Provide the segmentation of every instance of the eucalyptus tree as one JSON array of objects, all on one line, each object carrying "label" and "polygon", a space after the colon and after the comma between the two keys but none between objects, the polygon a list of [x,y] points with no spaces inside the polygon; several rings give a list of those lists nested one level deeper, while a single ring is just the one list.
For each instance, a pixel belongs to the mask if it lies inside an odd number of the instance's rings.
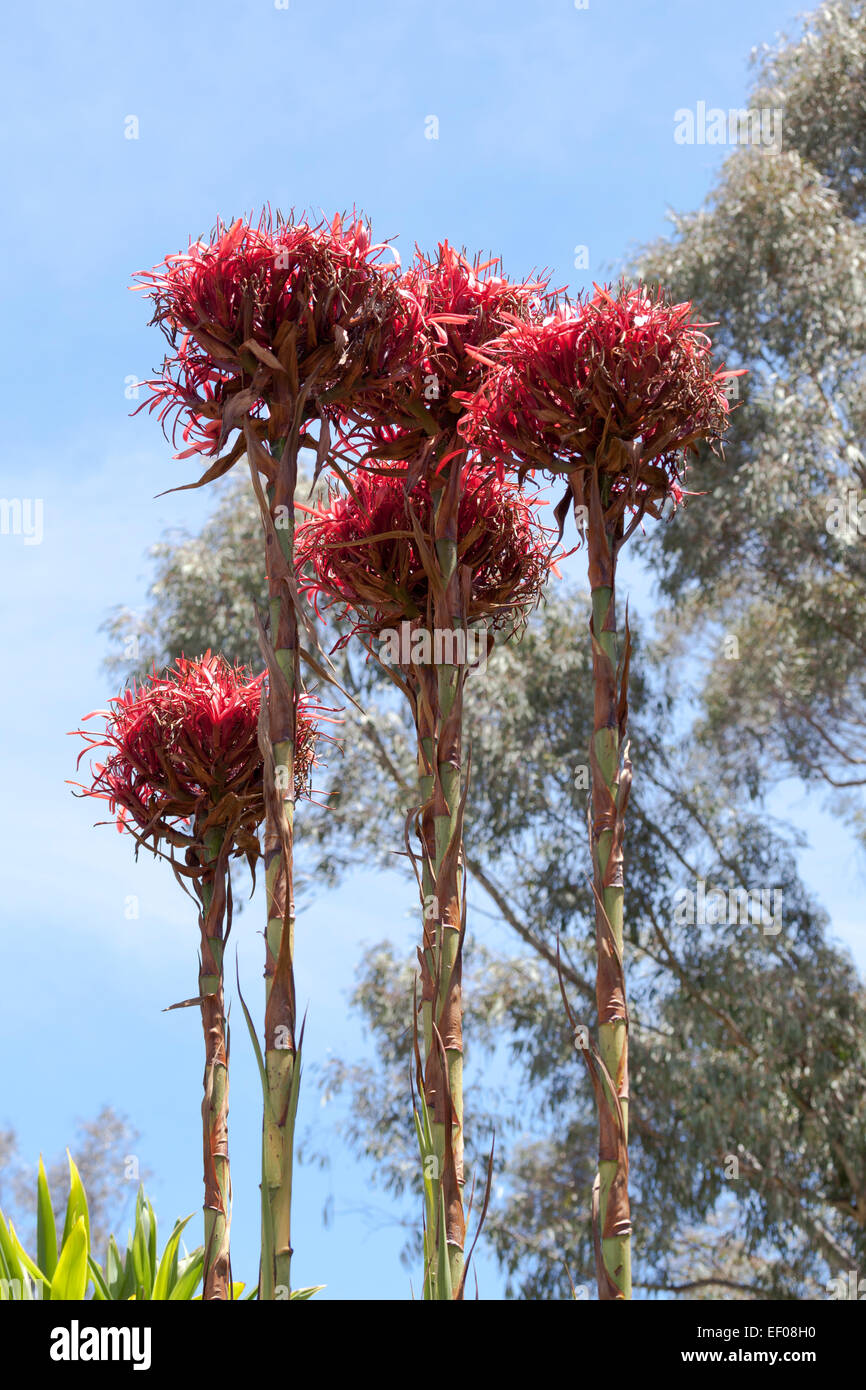
[{"label": "eucalyptus tree", "polygon": [[749,104],[783,109],[783,149],[769,152],[741,146],[728,158],[706,203],[696,212],[673,216],[673,234],[648,246],[638,261],[641,273],[694,300],[704,317],[720,321],[713,338],[729,362],[747,367],[722,461],[705,452],[686,484],[696,493],[712,493],[712,506],[686,506],[676,528],[663,528],[645,543],[670,601],[666,634],[671,645],[701,642],[700,675],[707,733],[731,778],[756,788],[763,779],[794,774],[827,790],[835,814],[848,814],[862,831],[866,780],[866,682],[862,658],[866,638],[866,390],[866,204],[864,200],[866,13],[856,0],[832,0],[806,19],[802,34],[764,51]]}]

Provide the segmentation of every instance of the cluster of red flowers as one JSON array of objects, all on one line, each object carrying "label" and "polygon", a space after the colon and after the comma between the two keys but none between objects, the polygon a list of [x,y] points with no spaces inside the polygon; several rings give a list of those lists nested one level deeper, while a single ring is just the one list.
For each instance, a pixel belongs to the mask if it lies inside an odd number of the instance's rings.
[{"label": "cluster of red flowers", "polygon": [[[381,358],[375,379],[352,397],[347,414],[357,428],[349,437],[356,448],[362,442],[365,466],[375,459],[412,459],[443,434],[454,431],[461,408],[455,399],[458,392],[470,392],[478,386],[483,368],[473,351],[501,334],[503,317],[527,318],[544,304],[547,287],[545,279],[511,282],[502,276],[500,260],[472,261],[445,241],[431,258],[416,250],[415,260],[399,279],[399,292],[380,341]],[[388,363],[399,364],[399,370],[387,370]]]},{"label": "cluster of red flowers", "polygon": [[[380,465],[381,472],[372,473],[362,468],[348,476],[349,492],[332,494],[314,510],[296,534],[295,554],[303,588],[318,608],[321,598],[357,612],[356,631],[377,634],[384,629],[426,614],[432,588],[431,491],[427,478],[416,483],[407,494],[407,464],[397,461]],[[534,504],[512,483],[476,466],[463,465],[458,518],[458,562],[469,571],[470,584],[467,622],[485,620],[493,628],[503,627],[537,600],[551,564],[551,533],[538,522]]]},{"label": "cluster of red flowers", "polygon": [[612,475],[611,494],[627,493],[630,503],[681,497],[680,476],[683,454],[700,439],[717,440],[726,428],[729,408],[723,380],[737,373],[714,369],[706,326],[692,322],[692,304],[670,304],[661,293],[622,284],[616,294],[598,287],[587,301],[561,307],[543,320],[515,321],[484,353],[490,371],[479,392],[460,396],[466,412],[459,426],[465,438],[496,460],[500,468],[515,462],[522,473],[535,468],[554,474],[592,467]]},{"label": "cluster of red flowers", "polygon": [[383,246],[372,246],[369,226],[357,219],[345,225],[338,215],[330,225],[312,225],[263,215],[257,224],[239,219],[229,227],[219,223],[209,241],[192,243],[186,253],[169,256],[162,265],[137,277],[156,306],[152,322],[160,324],[172,348],[159,377],[147,383],[152,395],[138,409],[158,410],[161,423],[174,416],[174,431],[181,422],[187,449],[178,457],[219,452],[246,412],[260,419],[276,384],[296,396],[300,382],[316,381],[310,400],[339,384],[344,387],[383,355],[379,344],[367,341],[371,321],[387,317],[381,307],[392,299],[396,267],[379,266]]},{"label": "cluster of red flowers", "polygon": [[[83,792],[107,801],[121,831],[126,827],[140,838],[161,838],[167,831],[207,818],[213,825],[222,821],[247,834],[244,849],[264,817],[262,758],[258,742],[258,724],[264,678],[208,652],[199,662],[181,657],[163,677],[155,673],[110,701],[110,707],[84,717],[103,716],[107,724],[101,734],[78,730],[87,743],[78,760],[94,749],[110,749],[108,760],[92,766],[93,782]],[[307,790],[315,755],[317,731],[310,718],[309,702],[299,709],[295,780],[296,796]]]}]

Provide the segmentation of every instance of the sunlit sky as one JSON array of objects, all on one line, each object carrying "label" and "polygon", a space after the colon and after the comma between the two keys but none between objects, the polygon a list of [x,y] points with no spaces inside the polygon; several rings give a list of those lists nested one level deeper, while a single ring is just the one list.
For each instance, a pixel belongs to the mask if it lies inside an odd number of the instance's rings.
[{"label": "sunlit sky", "polygon": [[[701,102],[724,108],[745,104],[749,50],[795,22],[793,0],[731,0],[723,7],[673,2],[526,0],[292,0],[282,9],[269,0],[152,0],[149,5],[32,3],[8,11],[2,97],[6,214],[2,224],[6,425],[0,496],[44,500],[44,536],[37,546],[0,534],[0,594],[5,678],[0,689],[4,797],[0,806],[3,989],[0,1011],[0,1125],[14,1125],[26,1159],[63,1151],[77,1116],[93,1116],[105,1102],[129,1114],[142,1133],[139,1156],[164,1230],[201,1203],[199,1091],[203,1061],[198,1011],[161,1012],[195,992],[197,935],[193,911],[164,865],[133,861],[130,842],[109,827],[93,829],[93,805],[71,797],[75,748],[66,733],[109,697],[100,624],[113,604],[142,605],[150,572],[144,552],[169,527],[198,528],[211,504],[201,493],[157,494],[195,476],[195,463],[175,461],[154,420],[130,416],[124,385],[157,364],[162,343],[129,279],[226,217],[261,207],[366,210],[380,239],[396,236],[405,257],[444,238],[499,255],[515,276],[543,266],[572,289],[612,273],[634,247],[665,231],[665,211],[700,205],[726,150],[674,143],[674,111]],[[347,994],[365,945],[389,936],[408,948],[414,935],[412,890],[399,878],[366,872],[314,900],[298,925],[298,998],[309,1007],[307,1073],[299,1119],[333,1154],[330,1170],[301,1166],[295,1180],[295,1282],[327,1284],[325,1298],[408,1298],[409,1277],[397,1259],[404,1238],[389,1200],[332,1134],[313,1071],[329,1052],[355,1057],[364,1044],[360,1023],[347,1011]],[[773,798],[811,837],[801,868],[833,914],[834,929],[866,964],[854,845],[829,819],[816,795],[788,785]],[[233,1261],[236,1277],[255,1279],[258,1254],[259,1085],[236,1002],[232,1057]],[[235,925],[245,997],[260,1012],[261,945],[254,908]],[[504,1285],[481,1240],[477,1263],[482,1298],[500,1297]],[[470,937],[493,944],[506,939],[490,918],[470,916]],[[633,566],[626,572],[638,611],[650,604],[647,576]],[[589,247],[588,271],[573,265],[580,246]],[[124,916],[130,894],[139,900],[138,920]]]}]

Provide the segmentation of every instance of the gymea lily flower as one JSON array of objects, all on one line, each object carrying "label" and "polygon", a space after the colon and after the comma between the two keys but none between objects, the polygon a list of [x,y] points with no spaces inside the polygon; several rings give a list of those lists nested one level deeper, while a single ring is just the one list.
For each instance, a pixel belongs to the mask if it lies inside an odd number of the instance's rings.
[{"label": "gymea lily flower", "polygon": [[[91,784],[81,787],[82,793],[106,801],[120,831],[169,859],[180,881],[190,881],[199,900],[200,959],[197,997],[185,1002],[200,1005],[205,1042],[204,1098],[202,1105],[204,1170],[204,1298],[225,1299],[232,1297],[230,1261],[231,1182],[228,1146],[228,1061],[223,962],[232,913],[230,858],[243,855],[253,868],[260,851],[257,831],[265,815],[263,768],[257,733],[264,679],[208,653],[199,662],[181,658],[163,675],[154,674],[110,701],[109,708],[84,717],[104,719],[101,732],[77,731],[87,744],[78,758],[106,749],[105,760],[93,763]],[[315,753],[316,729],[306,710],[299,713],[299,747],[304,752],[295,762],[296,794],[305,794]]]},{"label": "gymea lily flower", "polygon": [[618,649],[615,603],[616,560],[622,546],[647,513],[658,518],[666,501],[682,502],[685,459],[703,441],[720,441],[729,420],[724,379],[738,374],[715,368],[705,325],[693,323],[691,303],[674,304],[661,292],[622,284],[616,293],[596,286],[594,296],[532,321],[507,320],[502,336],[479,354],[491,370],[477,393],[465,393],[461,431],[502,473],[508,468],[568,478],[568,491],[556,511],[562,526],[570,504],[586,537],[592,602],[591,635],[595,697],[594,730],[590,749],[591,791],[590,837],[596,906],[598,1047],[583,1046],[599,1107],[599,1165],[593,1196],[599,1297],[614,1300],[631,1297],[631,1224],[628,1185],[628,1015],[623,957],[625,815],[632,775],[627,736],[630,641],[627,621],[621,653]]},{"label": "gymea lily flower", "polygon": [[[403,621],[432,620],[429,537],[432,529],[433,500],[429,480],[423,477],[406,493],[407,466],[401,461],[392,461],[373,474],[360,467],[347,478],[351,493],[334,488],[311,511],[296,535],[296,559],[302,588],[320,613],[320,603],[342,606],[341,618],[352,612],[355,632],[378,635]],[[511,482],[497,479],[490,471],[464,463],[461,472],[457,525],[457,561],[470,577],[465,606],[466,621],[471,624],[483,623],[490,632],[509,626],[535,603],[550,566],[550,546],[535,514],[538,506]]]},{"label": "gymea lily flower", "polygon": [[294,901],[292,875],[295,763],[302,755],[298,742],[298,706],[301,695],[299,620],[293,571],[294,507],[300,448],[316,451],[316,473],[327,461],[331,447],[330,414],[347,408],[353,392],[372,375],[393,369],[393,348],[383,343],[383,327],[393,309],[395,269],[379,265],[385,247],[373,246],[368,226],[360,219],[319,224],[264,216],[217,226],[212,236],[137,278],[154,303],[154,322],[162,327],[171,349],[142,406],[157,411],[164,428],[180,429],[187,448],[181,456],[197,454],[214,459],[192,488],[222,476],[246,453],[265,532],[264,562],[269,598],[267,629],[260,624],[260,639],[268,670],[268,718],[260,731],[265,745],[265,849],[267,900],[263,1180],[265,1246],[260,1285],[261,1298],[287,1297],[291,1274],[291,1112],[296,1097],[297,1045],[294,978]]},{"label": "gymea lily flower", "polygon": [[[466,1278],[463,1150],[462,973],[465,909],[462,827],[466,789],[460,783],[463,688],[471,662],[468,644],[460,658],[447,657],[454,684],[444,687],[433,640],[426,651],[414,641],[435,625],[443,576],[431,532],[435,503],[429,481],[423,477],[407,490],[407,464],[379,462],[379,474],[361,468],[346,478],[347,490],[322,501],[298,531],[296,554],[303,585],[318,606],[333,604],[354,619],[354,631],[369,640],[405,623],[413,639],[397,658],[397,682],[408,697],[416,731],[420,804],[415,816],[420,856],[408,844],[421,891],[423,913],[418,1014],[420,1108],[415,1116],[423,1168],[425,1197],[423,1286],[425,1299],[462,1299]],[[550,565],[552,534],[539,524],[534,508],[512,484],[498,481],[490,471],[464,465],[460,470],[455,550],[462,623],[455,636],[474,626],[484,636],[483,660],[498,631],[511,635],[537,600]],[[445,765],[442,751],[447,747],[453,760]]]},{"label": "gymea lily flower", "polygon": [[446,241],[440,244],[434,257],[417,250],[413,262],[397,280],[395,301],[378,340],[378,369],[354,391],[339,413],[347,426],[348,454],[360,455],[364,467],[374,468],[377,459],[405,459],[410,486],[428,471],[436,488],[443,488],[447,473],[442,460],[466,451],[457,433],[461,393],[471,393],[479,387],[485,369],[475,353],[500,334],[504,314],[523,321],[546,302],[546,280],[510,281],[502,275],[499,260],[469,259]]},{"label": "gymea lily flower", "polygon": [[[329,226],[262,215],[257,224],[240,218],[229,227],[219,222],[210,240],[191,243],[187,252],[169,256],[161,266],[136,277],[155,305],[152,323],[160,325],[171,347],[158,376],[146,383],[151,393],[138,409],[156,413],[164,425],[171,420],[174,438],[179,425],[188,448],[178,456],[217,455],[238,432],[219,468],[224,472],[246,451],[245,421],[259,440],[280,441],[289,433],[287,416],[303,390],[301,433],[319,416],[318,399],[329,391],[334,399],[351,390],[377,356],[382,303],[394,274],[377,266],[384,246],[372,247],[369,227],[359,218],[345,225],[338,215]],[[266,417],[281,404],[283,417],[268,425]]]},{"label": "gymea lily flower", "polygon": [[590,474],[596,474],[609,511],[632,516],[632,531],[645,513],[656,516],[665,499],[682,500],[682,476],[688,453],[696,451],[699,441],[719,441],[727,428],[729,414],[724,380],[743,373],[715,367],[706,325],[693,322],[691,303],[672,304],[660,289],[653,294],[644,286],[621,285],[616,294],[597,286],[592,297],[575,305],[562,304],[544,318],[510,321],[500,338],[478,354],[492,368],[478,392],[461,395],[466,411],[460,423],[460,434],[495,459],[500,469],[512,463],[522,475],[534,469],[568,477],[576,505],[581,505]]}]

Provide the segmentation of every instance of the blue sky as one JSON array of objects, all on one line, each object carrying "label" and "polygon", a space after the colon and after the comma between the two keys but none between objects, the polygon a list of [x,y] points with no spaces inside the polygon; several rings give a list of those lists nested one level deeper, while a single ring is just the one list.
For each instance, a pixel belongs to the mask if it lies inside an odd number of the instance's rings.
[{"label": "blue sky", "polygon": [[[132,860],[129,843],[110,828],[92,829],[92,805],[73,800],[64,779],[75,775],[71,728],[109,697],[99,625],[114,603],[141,603],[149,576],[144,551],[168,526],[197,527],[209,508],[201,494],[155,495],[194,476],[192,464],[175,462],[154,420],[130,417],[125,382],[150,372],[162,343],[129,279],[226,217],[256,208],[365,209],[379,238],[397,236],[404,257],[443,238],[500,254],[513,275],[547,266],[555,283],[579,286],[588,276],[574,267],[575,247],[589,247],[589,278],[602,278],[635,246],[665,231],[665,210],[695,208],[707,193],[724,150],[673,142],[674,111],[685,106],[742,106],[748,89],[748,51],[793,24],[798,6],[779,0],[729,0],[722,10],[688,1],[594,0],[581,11],[569,0],[371,0],[288,0],[188,0],[147,5],[34,3],[7,14],[2,131],[7,205],[0,270],[6,314],[6,439],[0,471],[0,497],[44,500],[43,543],[0,534],[0,608],[6,677],[0,688],[4,795],[0,815],[3,872],[0,1124],[15,1124],[28,1159],[64,1148],[76,1118],[110,1103],[130,1114],[142,1132],[140,1160],[155,1172],[150,1188],[163,1224],[200,1207],[200,1026],[196,1011],[160,1012],[195,991],[196,933],[190,905],[163,866]],[[330,1171],[303,1167],[296,1178],[296,1280],[328,1284],[325,1297],[407,1298],[410,1284],[396,1257],[404,1238],[364,1171],[334,1142]],[[389,933],[408,946],[413,934],[411,890],[361,873],[313,905],[299,926],[298,987],[310,1004],[309,1061],[362,1046],[359,1023],[347,1016],[346,995],[363,943]],[[232,1116],[235,1275],[253,1277],[257,1261],[258,1087],[239,1010],[234,1011]],[[801,789],[788,787],[776,799],[812,837],[802,869],[833,912],[835,929],[866,963],[854,848]],[[248,914],[237,922],[241,974],[251,1006],[260,1003],[260,946]],[[302,1127],[328,1122],[312,1083],[302,1100]],[[480,1245],[481,1296],[497,1298],[503,1285]],[[497,928],[479,917],[476,938],[495,942]],[[124,916],[130,894],[138,899],[139,919]],[[335,1214],[325,1230],[320,1213],[329,1198]]]}]

